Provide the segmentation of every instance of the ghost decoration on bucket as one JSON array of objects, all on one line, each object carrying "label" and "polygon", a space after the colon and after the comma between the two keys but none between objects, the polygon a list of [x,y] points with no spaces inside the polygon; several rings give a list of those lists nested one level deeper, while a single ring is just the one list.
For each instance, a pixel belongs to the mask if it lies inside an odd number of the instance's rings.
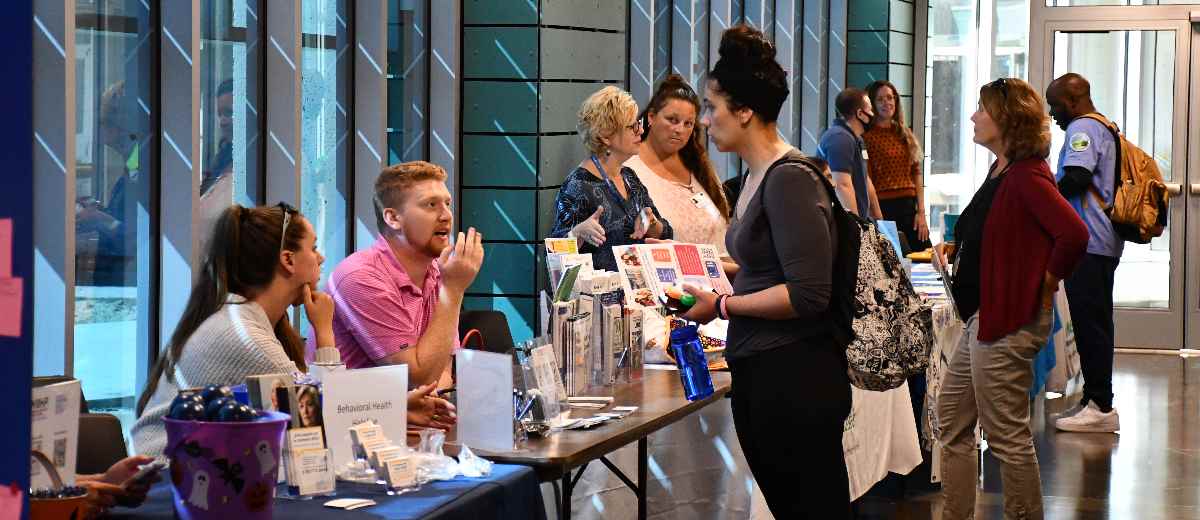
[{"label": "ghost decoration on bucket", "polygon": [[255,449],[255,454],[260,465],[261,475],[266,476],[276,469],[276,460],[268,441],[264,440],[258,442]]},{"label": "ghost decoration on bucket", "polygon": [[208,497],[209,477],[208,473],[202,470],[198,470],[194,475],[191,493],[188,499],[188,503],[202,510],[208,510]]}]

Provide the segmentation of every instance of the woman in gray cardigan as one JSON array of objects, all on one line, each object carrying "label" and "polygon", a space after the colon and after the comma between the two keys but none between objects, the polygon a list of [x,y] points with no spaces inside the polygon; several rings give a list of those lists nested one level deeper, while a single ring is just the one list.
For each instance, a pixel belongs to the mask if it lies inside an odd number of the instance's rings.
[{"label": "woman in gray cardigan", "polygon": [[842,447],[843,424],[850,411],[851,391],[845,369],[844,352],[836,348],[824,317],[830,303],[837,233],[823,174],[800,163],[801,153],[779,137],[776,119],[789,92],[786,74],[774,58],[776,49],[759,31],[742,25],[727,30],[721,38],[720,58],[708,76],[702,121],[719,150],[736,152],[750,169],[744,176],[726,238],[726,246],[737,265],[725,269],[733,275],[733,295],[718,295],[688,287],[698,301],[683,317],[704,323],[716,317],[729,319],[726,355],[733,382],[732,412],[739,440],[747,461],[775,518],[849,518],[849,482]]},{"label": "woman in gray cardigan", "polygon": [[[331,296],[316,290],[324,258],[316,249],[316,235],[310,222],[294,208],[282,203],[278,205],[249,208],[233,205],[222,213],[208,242],[206,257],[189,297],[188,303],[165,351],[159,357],[137,406],[139,417],[131,432],[136,452],[156,457],[165,449],[166,437],[162,419],[179,390],[212,384],[234,385],[243,383],[250,375],[306,371],[304,343],[287,318],[287,307],[302,304],[313,329],[318,347],[335,347],[332,326],[334,307]],[[427,396],[433,387],[419,389],[409,393],[409,422],[424,425],[435,411],[443,416],[453,416],[453,406],[443,400]]]}]

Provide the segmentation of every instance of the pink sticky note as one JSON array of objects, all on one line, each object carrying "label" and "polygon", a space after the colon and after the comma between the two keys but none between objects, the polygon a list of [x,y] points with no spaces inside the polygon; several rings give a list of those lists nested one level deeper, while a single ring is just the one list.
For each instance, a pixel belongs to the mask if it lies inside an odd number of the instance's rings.
[{"label": "pink sticky note", "polygon": [[23,278],[0,278],[0,336],[21,337],[21,322],[23,299]]},{"label": "pink sticky note", "polygon": [[23,491],[14,483],[7,486],[0,486],[0,519],[16,519],[21,517],[23,506]]},{"label": "pink sticky note", "polygon": [[10,278],[12,275],[12,254],[13,224],[12,219],[0,219],[0,279],[5,278]]}]

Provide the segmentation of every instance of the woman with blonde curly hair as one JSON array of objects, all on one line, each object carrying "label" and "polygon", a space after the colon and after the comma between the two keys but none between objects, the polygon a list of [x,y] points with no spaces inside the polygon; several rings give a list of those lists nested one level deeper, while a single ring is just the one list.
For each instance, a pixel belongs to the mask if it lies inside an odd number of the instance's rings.
[{"label": "woman with blonde curly hair", "polygon": [[580,241],[580,253],[592,253],[594,268],[616,271],[616,263],[612,250],[613,246],[642,243],[645,238],[668,239],[673,237],[672,229],[655,207],[647,190],[632,170],[622,165],[638,152],[643,129],[637,117],[638,107],[630,94],[614,86],[607,86],[588,97],[583,103],[578,114],[578,131],[591,155],[568,174],[556,198],[556,216],[550,237],[574,237]]},{"label": "woman with blonde curly hair", "polygon": [[1053,297],[1060,280],[1068,277],[1086,252],[1088,229],[1059,193],[1046,161],[1050,144],[1047,110],[1039,94],[1021,79],[1001,78],[981,88],[978,109],[972,117],[975,141],[996,156],[988,176],[960,217],[955,229],[956,245],[940,244],[935,248],[935,262],[954,264],[952,293],[966,328],[950,362],[938,401],[945,519],[968,519],[974,514],[978,472],[974,430],[977,421],[981,424],[991,450],[1000,462],[1005,518],[1042,519],[1043,513],[1039,468],[1029,423],[1030,409],[1027,394],[1033,378],[1032,361],[1046,341],[1051,327]]}]

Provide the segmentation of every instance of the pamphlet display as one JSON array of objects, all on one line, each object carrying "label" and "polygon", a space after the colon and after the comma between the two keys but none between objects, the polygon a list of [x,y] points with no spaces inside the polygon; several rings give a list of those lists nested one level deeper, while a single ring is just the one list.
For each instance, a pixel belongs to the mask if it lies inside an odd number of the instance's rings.
[{"label": "pamphlet display", "polygon": [[[64,486],[74,486],[79,429],[79,417],[81,390],[80,380],[70,380],[32,388],[31,428],[32,430],[31,449],[47,456],[62,478]],[[53,487],[49,474],[36,461],[31,466],[31,489],[45,489]]]},{"label": "pamphlet display", "polygon": [[333,456],[334,468],[341,468],[354,459],[349,432],[351,426],[373,420],[387,431],[403,432],[407,430],[407,421],[408,365],[393,365],[327,373],[323,383],[324,399],[321,407],[325,431],[330,433],[327,440]]}]

